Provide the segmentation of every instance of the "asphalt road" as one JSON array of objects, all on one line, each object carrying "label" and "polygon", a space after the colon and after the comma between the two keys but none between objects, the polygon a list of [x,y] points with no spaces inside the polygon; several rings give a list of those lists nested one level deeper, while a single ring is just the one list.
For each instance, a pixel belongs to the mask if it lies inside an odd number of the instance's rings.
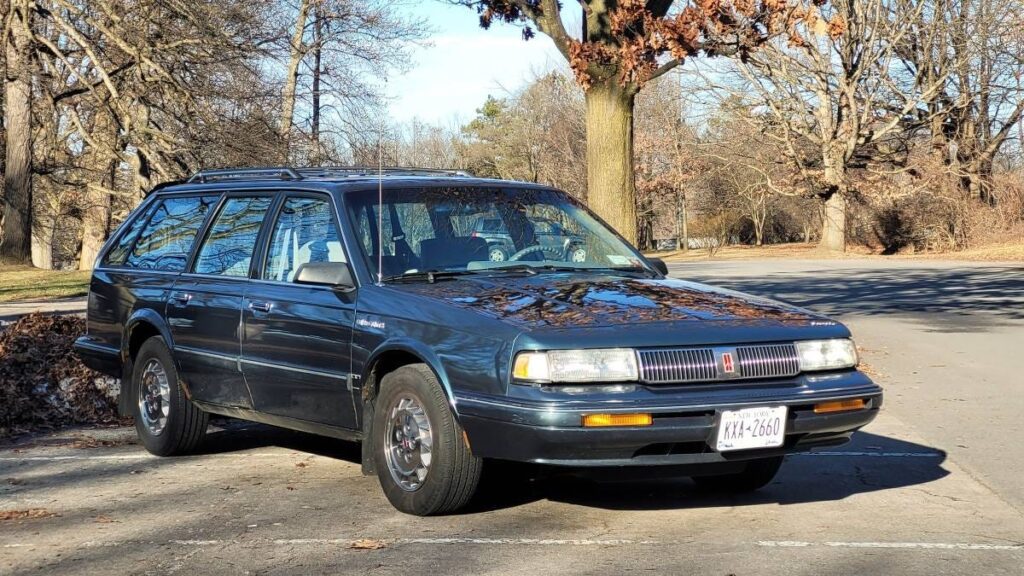
[{"label": "asphalt road", "polygon": [[790,261],[674,264],[675,275],[776,297],[838,316],[849,323],[863,349],[864,360],[888,392],[883,414],[848,446],[790,457],[775,482],[754,496],[724,497],[700,492],[687,480],[604,483],[567,478],[518,479],[520,470],[494,470],[485,495],[464,515],[418,519],[395,512],[381,495],[376,480],[359,475],[358,450],[350,444],[254,425],[232,424],[211,434],[201,455],[171,459],[153,459],[132,443],[128,430],[84,430],[40,437],[0,451],[0,511],[42,509],[59,516],[0,521],[0,574],[339,573],[376,574],[818,574],[1023,574],[1024,565],[1024,442],[1020,441],[1024,358],[1024,268],[1010,266],[849,260],[836,262]]}]

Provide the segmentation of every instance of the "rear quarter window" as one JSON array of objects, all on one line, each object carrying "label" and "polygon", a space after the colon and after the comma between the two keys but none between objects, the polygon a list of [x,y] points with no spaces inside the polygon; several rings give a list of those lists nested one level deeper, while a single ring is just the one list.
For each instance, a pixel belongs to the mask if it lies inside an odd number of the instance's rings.
[{"label": "rear quarter window", "polygon": [[142,228],[147,222],[155,204],[150,204],[147,208],[132,214],[126,219],[123,232],[118,236],[115,242],[109,250],[103,260],[104,265],[111,266],[120,266],[124,264]]},{"label": "rear quarter window", "polygon": [[196,236],[203,224],[210,209],[218,199],[217,195],[189,197],[173,197],[162,200],[155,206],[152,215],[140,234],[124,264],[132,268],[178,272],[183,271]]}]

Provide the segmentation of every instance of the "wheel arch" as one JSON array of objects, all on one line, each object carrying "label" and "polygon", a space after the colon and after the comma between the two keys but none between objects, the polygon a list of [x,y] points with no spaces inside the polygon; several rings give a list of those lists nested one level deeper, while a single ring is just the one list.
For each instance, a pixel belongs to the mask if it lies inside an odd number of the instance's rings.
[{"label": "wheel arch", "polygon": [[131,415],[131,392],[134,388],[130,384],[134,358],[144,342],[155,336],[161,337],[172,352],[171,357],[176,362],[173,353],[173,344],[169,328],[163,318],[156,311],[147,308],[136,310],[126,321],[121,343],[121,357],[123,369],[122,376],[122,383],[118,401],[118,408],[121,415],[126,416]]},{"label": "wheel arch", "polygon": [[377,397],[381,379],[387,374],[403,366],[416,363],[421,363],[428,366],[440,383],[453,414],[457,420],[458,414],[450,381],[442,363],[435,353],[427,347],[417,342],[406,340],[392,340],[383,343],[370,356],[361,375],[361,398],[364,404],[372,401]]},{"label": "wheel arch", "polygon": [[361,408],[362,448],[362,474],[367,475],[376,474],[376,465],[371,445],[372,429],[376,399],[379,392],[380,382],[385,375],[404,366],[412,364],[424,364],[431,370],[441,385],[453,417],[458,423],[459,417],[450,382],[443,365],[435,353],[425,346],[414,341],[397,339],[384,342],[371,353],[360,376],[362,384],[360,391]]}]

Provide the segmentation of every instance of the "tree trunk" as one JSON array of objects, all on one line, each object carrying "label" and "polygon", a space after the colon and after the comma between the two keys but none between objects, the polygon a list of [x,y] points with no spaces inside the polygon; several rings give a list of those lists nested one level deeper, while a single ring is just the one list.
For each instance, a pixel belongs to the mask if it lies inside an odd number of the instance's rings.
[{"label": "tree trunk", "polygon": [[635,245],[637,241],[637,226],[633,164],[633,123],[634,95],[631,90],[619,87],[614,79],[601,83],[595,83],[586,92],[587,162],[588,203],[591,208],[628,241]]},{"label": "tree trunk", "polygon": [[319,165],[322,161],[320,138],[321,108],[321,85],[322,63],[323,23],[322,7],[318,4],[314,12],[314,58],[312,86],[312,123],[311,128],[312,150],[311,164]]},{"label": "tree trunk", "polygon": [[31,73],[29,58],[30,38],[29,20],[31,9],[28,0],[13,0],[9,34],[5,44],[6,62],[4,122],[7,133],[3,205],[0,217],[0,261],[8,263],[31,264],[32,168]]},{"label": "tree trunk", "polygon": [[87,166],[98,175],[97,186],[87,186],[84,195],[84,205],[82,209],[82,225],[78,269],[83,271],[92,269],[101,248],[110,231],[111,217],[111,191],[116,189],[117,170],[120,163],[118,156],[118,131],[108,115],[99,115],[93,130],[93,139],[96,144],[86,150]]},{"label": "tree trunk", "polygon": [[997,204],[997,199],[994,193],[993,178],[993,165],[992,161],[984,157],[973,161],[964,168],[965,175],[962,178],[962,185],[972,197],[977,198],[987,205],[994,206]]},{"label": "tree trunk", "polygon": [[285,84],[282,94],[282,115],[280,121],[280,133],[286,144],[289,140],[296,100],[296,92],[300,65],[309,47],[303,41],[310,5],[310,0],[301,0],[290,44],[289,64],[285,80]]},{"label": "tree trunk", "polygon": [[[99,187],[87,188],[85,196],[86,205],[83,210],[82,223],[82,239],[79,260],[79,270],[92,270],[95,261],[109,232],[111,213],[111,198],[109,193]],[[116,163],[111,162],[108,173],[101,182],[103,187],[112,190],[115,184]]]},{"label": "tree trunk", "polygon": [[56,220],[56,216],[52,215],[46,218],[35,218],[33,222],[33,228],[31,238],[31,262],[34,267],[45,270],[51,270],[54,268],[53,257],[53,242],[55,234]]},{"label": "tree trunk", "polygon": [[819,246],[825,250],[833,252],[844,252],[846,245],[846,196],[840,187],[827,194],[824,200],[822,234]]},{"label": "tree trunk", "polygon": [[677,192],[678,203],[677,206],[677,248],[687,252],[689,248],[688,223],[686,197],[685,192]]}]

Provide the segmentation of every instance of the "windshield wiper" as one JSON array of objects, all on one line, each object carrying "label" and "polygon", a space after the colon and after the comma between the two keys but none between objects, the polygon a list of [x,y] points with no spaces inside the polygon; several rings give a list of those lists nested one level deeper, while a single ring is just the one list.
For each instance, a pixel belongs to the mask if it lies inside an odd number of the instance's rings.
[{"label": "windshield wiper", "polygon": [[402,274],[389,276],[383,278],[383,282],[396,281],[407,281],[426,280],[430,283],[433,283],[440,279],[450,278],[465,275],[470,275],[479,273],[481,271],[469,270],[429,270],[425,271],[406,272]]},{"label": "windshield wiper", "polygon": [[656,273],[646,267],[640,266],[619,266],[615,267],[589,268],[592,270],[606,272],[606,271],[621,272],[636,273],[643,274],[650,278],[655,278],[659,276]]}]

